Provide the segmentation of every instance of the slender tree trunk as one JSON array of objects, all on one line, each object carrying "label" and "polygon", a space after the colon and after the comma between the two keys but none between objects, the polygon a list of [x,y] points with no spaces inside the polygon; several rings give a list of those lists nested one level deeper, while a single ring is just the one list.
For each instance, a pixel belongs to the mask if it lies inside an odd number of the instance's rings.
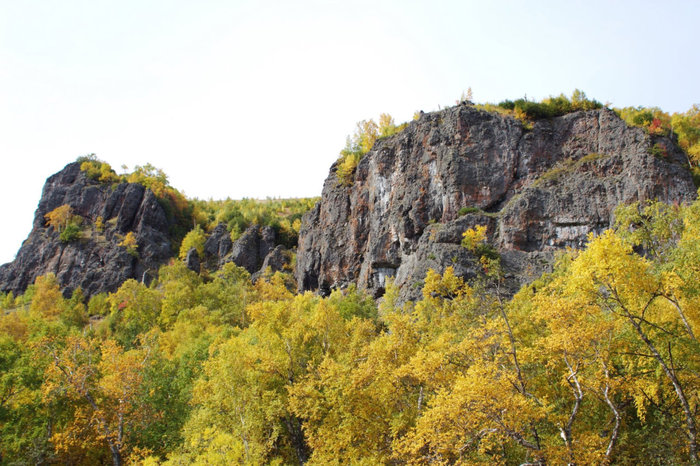
[{"label": "slender tree trunk", "polygon": [[575,458],[573,450],[571,431],[583,397],[583,393],[577,377],[577,370],[574,370],[570,364],[566,356],[563,357],[566,365],[569,370],[569,375],[567,378],[567,382],[572,389],[575,401],[571,414],[566,425],[560,428],[561,435],[566,445],[569,455],[569,464],[575,464]]},{"label": "slender tree trunk", "polygon": [[294,448],[300,464],[304,464],[308,460],[309,454],[309,450],[305,440],[299,419],[295,416],[286,416],[285,420],[290,436],[291,442]]},{"label": "slender tree trunk", "polygon": [[[517,355],[517,350],[515,338],[506,312],[500,294],[500,286],[497,285],[497,291],[498,307],[502,318],[505,323],[511,348],[511,353],[519,384],[519,390],[523,396],[532,398],[539,403],[535,397],[527,393],[525,382]],[[536,426],[532,423],[530,423],[530,428],[535,442],[534,446],[537,453],[541,455],[541,443]],[[539,457],[538,461],[544,464],[544,457]]]},{"label": "slender tree trunk", "polygon": [[693,340],[697,340],[691,326],[687,320],[685,314],[680,306],[679,302],[674,298],[672,298],[667,296],[663,296],[670,302],[671,302],[677,311],[689,335]]},{"label": "slender tree trunk", "polygon": [[608,446],[605,453],[606,458],[610,460],[614,446],[615,446],[619,432],[621,421],[621,417],[617,408],[610,398],[610,386],[608,382],[610,378],[608,367],[604,360],[600,359],[600,354],[596,351],[597,355],[604,370],[606,379],[605,386],[602,392],[605,400],[611,411],[614,413],[615,425],[611,434]]}]

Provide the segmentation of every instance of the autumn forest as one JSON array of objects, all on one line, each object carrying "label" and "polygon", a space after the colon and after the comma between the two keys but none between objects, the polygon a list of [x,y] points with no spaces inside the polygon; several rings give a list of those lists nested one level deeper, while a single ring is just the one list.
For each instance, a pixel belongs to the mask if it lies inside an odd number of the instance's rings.
[{"label": "autumn forest", "polygon": [[[226,223],[234,241],[250,224],[272,224],[287,247],[295,246],[302,216],[318,199],[277,202],[187,200],[169,185],[163,172],[147,165],[125,176],[126,181],[143,183],[168,202],[179,222],[177,257],[161,268],[150,285],[130,278],[116,291],[87,297],[78,288],[67,298],[52,273],[39,277],[22,295],[0,294],[0,464],[116,464],[173,465],[210,464],[699,464],[698,429],[700,398],[700,200],[686,206],[647,201],[617,207],[614,228],[590,236],[583,249],[561,251],[550,270],[512,295],[505,287],[502,262],[480,226],[464,231],[462,245],[478,265],[477,277],[465,281],[448,266],[441,274],[431,269],[422,284],[422,300],[403,302],[390,279],[380,300],[353,286],[323,296],[312,292],[298,293],[291,270],[268,273],[253,281],[250,273],[230,262],[213,273],[195,273],[182,262],[188,250],[200,248],[208,232],[218,223]],[[620,117],[652,134],[674,134],[695,172],[700,158],[700,113],[697,107],[685,114],[670,116],[657,109],[621,109]],[[365,121],[340,155],[341,183],[345,183],[374,141],[403,130],[385,115],[379,125]],[[518,101],[487,108],[528,121],[564,112],[596,108],[598,104],[576,96],[534,105]],[[89,156],[81,160],[84,172],[106,184],[120,178],[107,164]],[[63,231],[73,222],[70,212],[55,212],[47,221]]]}]

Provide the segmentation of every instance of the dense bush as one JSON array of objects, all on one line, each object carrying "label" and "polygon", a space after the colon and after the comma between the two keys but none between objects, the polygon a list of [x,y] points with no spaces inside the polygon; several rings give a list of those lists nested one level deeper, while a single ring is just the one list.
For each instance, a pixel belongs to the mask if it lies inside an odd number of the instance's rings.
[{"label": "dense bush", "polygon": [[80,238],[81,233],[81,229],[78,225],[74,223],[70,223],[59,233],[59,237],[62,242],[66,243],[74,241]]},{"label": "dense bush", "polygon": [[289,278],[279,273],[252,283],[248,272],[230,263],[207,279],[191,271],[179,260],[161,268],[151,287],[130,279],[113,293],[96,295],[87,304],[78,289],[69,300],[63,297],[55,275],[40,276],[22,297],[0,294],[0,455],[6,464],[339,464],[697,464],[696,426],[700,376],[697,335],[700,330],[698,248],[700,237],[700,201],[688,206],[669,206],[654,201],[622,207],[616,212],[617,228],[591,238],[585,250],[564,253],[554,268],[511,298],[500,292],[505,278],[498,256],[489,246],[484,225],[465,231],[462,244],[474,254],[476,276],[468,283],[449,266],[442,273],[427,271],[421,300],[398,305],[398,289],[389,282],[379,304],[353,286],[325,297],[290,292]]},{"label": "dense bush", "polygon": [[206,200],[193,200],[194,212],[193,214],[199,224],[206,230],[210,230],[220,223],[226,224],[228,229],[231,233],[231,239],[235,241],[250,225],[270,226],[275,230],[278,243],[290,248],[296,246],[301,222],[301,217],[317,203],[320,198],[312,198],[282,199],[267,199],[263,200],[247,199],[237,200],[227,199],[222,201]]},{"label": "dense bush", "polygon": [[512,111],[517,115],[521,114],[526,118],[533,120],[556,117],[577,111],[602,108],[602,104],[595,100],[591,100],[586,97],[585,93],[577,89],[573,93],[571,99],[563,94],[556,97],[548,97],[539,102],[530,101],[525,98],[513,101],[507,100],[500,102],[497,106],[503,109]]}]

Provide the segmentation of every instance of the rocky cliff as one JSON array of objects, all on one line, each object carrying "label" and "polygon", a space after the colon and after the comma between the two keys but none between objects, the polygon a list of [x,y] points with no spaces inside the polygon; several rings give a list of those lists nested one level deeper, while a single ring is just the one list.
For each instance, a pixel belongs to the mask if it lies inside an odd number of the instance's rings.
[{"label": "rocky cliff", "polygon": [[[91,178],[81,171],[79,163],[72,163],[47,179],[34,219],[32,231],[19,250],[14,261],[0,266],[0,291],[21,294],[40,275],[54,272],[65,295],[69,295],[79,286],[86,296],[114,291],[126,280],[132,278],[148,283],[156,276],[159,267],[175,257],[177,242],[171,235],[174,223],[152,191],[137,183],[104,184]],[[194,249],[188,254],[186,262],[191,269],[199,272],[201,267],[214,271],[229,261],[245,268],[257,279],[268,267],[273,271],[289,268],[291,253],[278,244],[275,232],[272,228],[252,225],[236,241],[232,241],[225,225],[221,223],[209,234],[204,249],[203,257],[199,257]],[[47,223],[46,214],[63,205],[70,206],[72,213],[79,219],[80,231],[77,238],[69,241],[61,240],[59,232]],[[128,233],[133,233],[137,245],[130,248],[122,245]]]},{"label": "rocky cliff", "polygon": [[299,289],[327,291],[353,283],[380,296],[387,276],[394,276],[404,299],[417,297],[428,267],[441,271],[452,264],[458,274],[470,278],[477,272],[475,258],[460,244],[462,231],[479,224],[488,226],[488,241],[500,252],[511,290],[543,271],[552,260],[553,252],[567,246],[582,247],[589,232],[598,232],[612,225],[614,208],[621,203],[654,198],[667,202],[687,202],[697,195],[682,152],[668,138],[652,137],[639,128],[629,127],[609,109],[576,112],[559,117],[537,121],[527,130],[519,120],[465,104],[422,116],[397,135],[379,140],[359,163],[350,187],[339,184],[334,164],[325,183],[321,201],[303,219],[299,242],[296,272]]},{"label": "rocky cliff", "polygon": [[[48,178],[44,186],[41,199],[35,214],[32,230],[28,238],[24,241],[13,262],[0,266],[0,290],[21,294],[39,275],[54,273],[66,295],[80,286],[87,295],[105,291],[114,291],[121,283],[130,278],[148,281],[154,276],[158,267],[173,256],[169,234],[171,222],[154,194],[140,184],[124,183],[113,185],[103,184],[89,178],[80,169],[80,163],[71,163],[61,171]],[[65,204],[70,206],[74,214],[80,217],[81,233],[76,240],[65,242],[60,239],[57,231],[47,225],[45,215],[54,209]],[[137,246],[135,252],[119,245],[130,231],[135,235]]]}]

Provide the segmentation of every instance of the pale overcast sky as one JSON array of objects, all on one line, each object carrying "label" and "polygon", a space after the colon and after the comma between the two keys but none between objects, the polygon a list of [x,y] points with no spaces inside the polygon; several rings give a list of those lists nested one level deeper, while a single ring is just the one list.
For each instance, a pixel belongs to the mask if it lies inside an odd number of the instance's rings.
[{"label": "pale overcast sky", "polygon": [[0,263],[10,261],[29,232],[44,180],[81,154],[94,153],[120,171],[120,166],[151,163],[167,172],[173,185],[190,196],[204,198],[319,196],[329,168],[357,121],[389,112],[399,121],[409,120],[416,109],[429,111],[453,104],[469,86],[477,103],[525,96],[535,99],[581,89],[590,97],[619,106],[658,106],[670,112],[684,111],[700,101],[699,72],[700,2],[689,1],[350,1],[316,1],[44,0],[0,0],[0,153],[2,157],[0,192],[4,212],[0,240]]}]

